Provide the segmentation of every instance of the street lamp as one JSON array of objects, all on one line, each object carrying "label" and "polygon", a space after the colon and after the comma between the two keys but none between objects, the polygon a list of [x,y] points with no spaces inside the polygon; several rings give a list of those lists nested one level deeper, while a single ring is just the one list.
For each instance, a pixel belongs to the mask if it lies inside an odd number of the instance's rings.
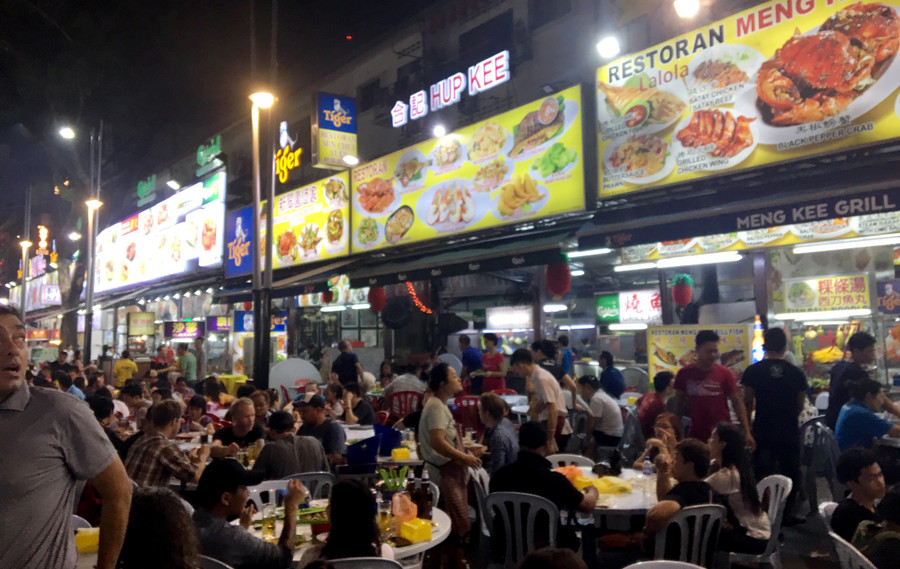
[{"label": "street lamp", "polygon": [[[254,330],[253,379],[256,385],[262,389],[268,389],[270,342],[271,263],[273,224],[273,195],[266,202],[266,220],[265,243],[261,249],[266,254],[266,282],[268,286],[263,286],[261,256],[254,252],[252,285],[253,289]],[[254,206],[253,226],[256,236],[261,235],[260,218],[262,186],[261,175],[259,109],[270,109],[276,100],[273,94],[266,92],[256,92],[249,97],[253,104],[251,112],[252,138]],[[274,158],[267,156],[270,161]]]},{"label": "street lamp", "polygon": [[96,199],[90,199],[85,202],[88,212],[88,224],[86,262],[87,262],[87,280],[85,290],[85,314],[84,337],[84,350],[83,361],[91,363],[91,343],[93,311],[93,300],[95,273],[94,250],[94,244],[95,236],[94,232],[95,216],[95,212],[104,204]]},{"label": "street lamp", "polygon": [[20,308],[23,320],[24,322],[26,311],[25,305],[26,301],[26,294],[28,266],[28,249],[32,246],[32,242],[24,238],[20,243],[22,250],[22,272],[20,298]]},{"label": "street lamp", "polygon": [[65,139],[70,140],[75,138],[75,131],[71,127],[67,126],[59,129],[59,135]]}]

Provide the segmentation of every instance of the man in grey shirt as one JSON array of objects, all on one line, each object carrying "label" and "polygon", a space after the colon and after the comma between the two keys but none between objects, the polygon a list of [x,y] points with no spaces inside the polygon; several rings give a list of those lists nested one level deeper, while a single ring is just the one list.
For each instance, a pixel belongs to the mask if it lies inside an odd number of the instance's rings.
[{"label": "man in grey shirt", "polygon": [[294,434],[295,428],[293,417],[289,412],[280,411],[272,414],[268,420],[268,425],[270,440],[262,449],[253,467],[253,471],[262,473],[265,480],[279,480],[295,474],[311,472],[329,472],[330,468],[320,441],[312,436],[298,436]]},{"label": "man in grey shirt", "polygon": [[72,519],[77,481],[89,480],[101,496],[103,505],[100,524],[100,539],[97,569],[114,569],[123,541],[129,515],[132,487],[122,463],[108,439],[86,403],[58,390],[29,387],[25,380],[27,353],[25,345],[25,328],[16,309],[0,304],[0,438],[5,445],[0,453],[0,568],[73,569],[77,562]]}]

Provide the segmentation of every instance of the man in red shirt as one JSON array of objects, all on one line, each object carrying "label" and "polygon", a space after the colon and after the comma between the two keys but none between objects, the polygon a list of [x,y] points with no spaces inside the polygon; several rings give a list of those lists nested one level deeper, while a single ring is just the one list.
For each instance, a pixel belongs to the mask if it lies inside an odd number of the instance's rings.
[{"label": "man in red shirt", "polygon": [[704,441],[708,440],[715,425],[722,420],[730,423],[729,400],[744,430],[746,442],[751,451],[755,449],[755,442],[751,434],[746,408],[740,395],[735,377],[731,370],[715,362],[719,359],[719,336],[713,330],[700,330],[696,336],[695,341],[697,356],[695,363],[682,368],[675,377],[674,386],[676,394],[675,408],[677,414],[685,416],[685,404],[689,402],[691,422],[690,437]]},{"label": "man in red shirt", "polygon": [[671,372],[665,371],[657,373],[654,377],[654,391],[649,391],[641,396],[637,401],[638,413],[638,418],[642,431],[647,439],[654,437],[654,427],[657,417],[662,413],[666,412],[666,404],[668,399],[674,393],[674,389],[671,384],[674,376]]}]

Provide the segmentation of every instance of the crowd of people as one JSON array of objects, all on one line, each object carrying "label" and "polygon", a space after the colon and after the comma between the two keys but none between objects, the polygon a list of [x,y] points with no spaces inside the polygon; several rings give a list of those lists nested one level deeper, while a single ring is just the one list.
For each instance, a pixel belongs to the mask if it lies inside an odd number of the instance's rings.
[{"label": "crowd of people", "polygon": [[[197,361],[183,343],[174,364],[161,352],[158,367],[140,379],[127,351],[113,369],[113,382],[64,352],[37,374],[27,373],[24,326],[14,309],[0,305],[0,435],[19,441],[0,461],[0,528],[0,565],[4,567],[73,567],[76,555],[70,529],[73,510],[101,529],[97,568],[198,567],[199,555],[211,556],[235,568],[270,567],[325,567],[330,559],[395,556],[379,530],[370,486],[360,480],[344,476],[331,490],[328,512],[331,527],[327,541],[296,551],[297,510],[310,496],[299,480],[287,480],[280,498],[285,510],[282,534],[270,542],[249,531],[257,509],[248,489],[266,480],[283,480],[300,473],[338,470],[346,461],[346,426],[384,422],[368,394],[370,381],[349,344],[342,342],[325,384],[311,383],[291,401],[247,382],[232,396],[214,376],[197,380]],[[619,401],[627,386],[610,353],[601,354],[601,376],[574,377],[568,343],[537,342],[506,357],[498,349],[499,338],[485,334],[485,353],[461,336],[462,373],[442,361],[398,367],[384,362],[375,380],[386,396],[409,391],[422,402],[405,416],[389,418],[397,429],[413,429],[426,476],[440,488],[440,506],[452,520],[450,536],[442,547],[448,566],[464,567],[466,548],[473,534],[469,514],[471,469],[484,468],[490,477],[489,492],[520,492],[545,497],[567,511],[593,512],[600,498],[594,485],[581,492],[545,457],[569,450],[595,458],[599,450],[619,446],[625,429]],[[800,418],[809,388],[803,371],[785,360],[786,336],[779,328],[765,333],[765,360],[747,367],[739,379],[718,361],[719,338],[709,330],[696,334],[697,361],[673,374],[657,373],[652,390],[638,398],[635,412],[647,445],[632,466],[639,470],[649,461],[655,466],[657,504],[647,511],[644,526],[625,537],[641,556],[653,557],[656,535],[682,507],[721,503],[729,514],[718,544],[723,551],[761,553],[774,532],[756,481],[777,472],[795,480],[788,512],[799,491]],[[842,449],[836,475],[850,493],[834,510],[830,527],[865,553],[879,569],[890,566],[900,545],[900,486],[888,490],[872,442],[882,435],[900,436],[900,429],[875,413],[898,411],[865,372],[873,343],[862,331],[849,339],[851,359],[832,374],[835,436]],[[564,549],[533,553],[520,567],[598,566],[596,543],[610,543],[609,537],[589,524],[577,535],[571,525],[559,525],[555,544]],[[465,445],[450,400],[462,393],[477,394],[482,446]],[[528,420],[517,426],[510,419],[510,407],[501,396],[510,373],[524,379],[529,402]],[[584,443],[573,437],[573,412],[588,414]],[[494,525],[491,554],[502,555],[505,528]],[[202,441],[182,451],[178,439]],[[533,535],[538,545],[550,543],[550,535]],[[786,524],[803,522],[788,515]]]}]

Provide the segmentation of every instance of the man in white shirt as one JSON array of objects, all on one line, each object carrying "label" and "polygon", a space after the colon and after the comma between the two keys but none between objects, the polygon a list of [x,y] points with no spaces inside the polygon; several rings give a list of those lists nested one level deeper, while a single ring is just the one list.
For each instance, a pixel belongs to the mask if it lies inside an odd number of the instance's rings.
[{"label": "man in white shirt", "polygon": [[624,431],[622,413],[616,400],[603,390],[599,380],[593,376],[584,376],[578,379],[582,398],[590,403],[588,410],[591,416],[588,430],[593,433],[593,440],[587,456],[592,456],[595,446],[618,446]]},{"label": "man in white shirt", "polygon": [[534,363],[532,353],[526,349],[518,349],[513,354],[511,360],[511,367],[517,375],[531,380],[535,395],[534,420],[546,423],[548,434],[548,454],[554,454],[565,448],[572,431],[567,418],[567,409],[559,383],[551,373]]},{"label": "man in white shirt", "polygon": [[418,393],[424,393],[425,389],[425,383],[414,373],[420,369],[420,366],[409,366],[405,369],[403,374],[397,377],[385,388],[384,393],[385,398],[396,392],[409,391],[414,391]]}]

